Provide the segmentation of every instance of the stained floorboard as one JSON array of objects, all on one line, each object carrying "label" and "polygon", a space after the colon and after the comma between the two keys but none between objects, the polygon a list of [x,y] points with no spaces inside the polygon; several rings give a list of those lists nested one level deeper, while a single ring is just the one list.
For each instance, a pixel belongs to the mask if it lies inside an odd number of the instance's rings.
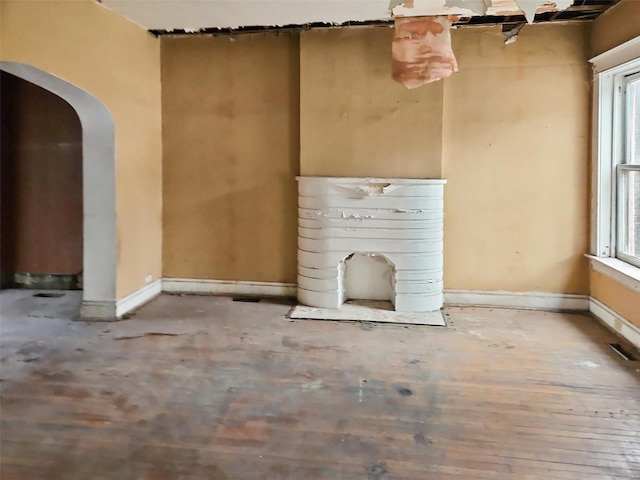
[{"label": "stained floorboard", "polygon": [[640,479],[640,363],[624,361],[607,347],[618,339],[587,315],[494,309],[446,308],[447,328],[287,319],[290,304],[274,301],[243,303],[222,297],[162,295],[128,319],[117,323],[87,323],[69,320],[77,307],[78,295],[34,300],[26,292],[2,291],[1,351],[0,472],[3,480],[66,479],[170,480],[179,479],[248,480],[308,479],[425,480],[435,479]]}]

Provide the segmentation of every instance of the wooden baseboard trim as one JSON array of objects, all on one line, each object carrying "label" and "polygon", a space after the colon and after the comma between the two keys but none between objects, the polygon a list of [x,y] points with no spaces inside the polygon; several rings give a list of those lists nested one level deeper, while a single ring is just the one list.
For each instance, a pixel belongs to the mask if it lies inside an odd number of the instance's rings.
[{"label": "wooden baseboard trim", "polygon": [[477,306],[503,308],[574,311],[589,311],[589,295],[563,294],[538,292],[481,291],[467,290],[444,290],[444,301],[446,306]]},{"label": "wooden baseboard trim", "polygon": [[624,338],[637,348],[640,349],[640,328],[636,326],[613,310],[595,298],[591,297],[589,309],[593,316]]},{"label": "wooden baseboard trim", "polygon": [[151,283],[116,302],[116,317],[120,318],[130,312],[140,307],[154,298],[162,292],[162,280],[159,279]]},{"label": "wooden baseboard trim", "polygon": [[295,297],[297,294],[297,285],[292,283],[266,282],[238,281],[210,280],[168,278],[164,278],[162,284],[162,291],[169,293],[182,293],[222,295],[239,295],[262,296],[287,297]]}]

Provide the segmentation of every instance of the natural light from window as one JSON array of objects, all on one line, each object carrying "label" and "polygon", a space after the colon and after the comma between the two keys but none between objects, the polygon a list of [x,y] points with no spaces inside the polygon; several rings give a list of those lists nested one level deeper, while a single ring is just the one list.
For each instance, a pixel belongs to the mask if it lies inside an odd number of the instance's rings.
[{"label": "natural light from window", "polygon": [[640,72],[626,76],[623,89],[624,97],[623,103],[624,113],[624,137],[623,141],[624,151],[619,167],[618,186],[618,200],[619,204],[618,221],[618,258],[640,266],[640,129]]}]

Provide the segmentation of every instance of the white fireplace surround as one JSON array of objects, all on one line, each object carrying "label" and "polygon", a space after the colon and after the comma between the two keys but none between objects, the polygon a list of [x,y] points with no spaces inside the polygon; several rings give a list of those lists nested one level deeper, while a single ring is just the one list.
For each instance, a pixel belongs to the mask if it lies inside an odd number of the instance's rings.
[{"label": "white fireplace surround", "polygon": [[297,177],[299,187],[298,244],[298,300],[305,305],[323,308],[338,308],[348,299],[390,300],[398,312],[422,312],[439,310],[443,303],[443,191],[446,180],[440,179],[363,178],[347,177],[302,177]]}]

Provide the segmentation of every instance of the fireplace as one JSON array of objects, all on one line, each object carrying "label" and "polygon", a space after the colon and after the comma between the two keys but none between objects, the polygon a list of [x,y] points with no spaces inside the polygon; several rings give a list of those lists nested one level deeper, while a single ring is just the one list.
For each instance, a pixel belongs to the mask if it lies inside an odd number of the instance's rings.
[{"label": "fireplace", "polygon": [[313,307],[338,309],[346,300],[389,300],[397,312],[427,312],[441,309],[443,300],[442,283],[443,249],[443,191],[446,180],[434,179],[367,178],[341,177],[303,177],[298,177],[299,193],[298,256],[298,299],[300,303]]}]

